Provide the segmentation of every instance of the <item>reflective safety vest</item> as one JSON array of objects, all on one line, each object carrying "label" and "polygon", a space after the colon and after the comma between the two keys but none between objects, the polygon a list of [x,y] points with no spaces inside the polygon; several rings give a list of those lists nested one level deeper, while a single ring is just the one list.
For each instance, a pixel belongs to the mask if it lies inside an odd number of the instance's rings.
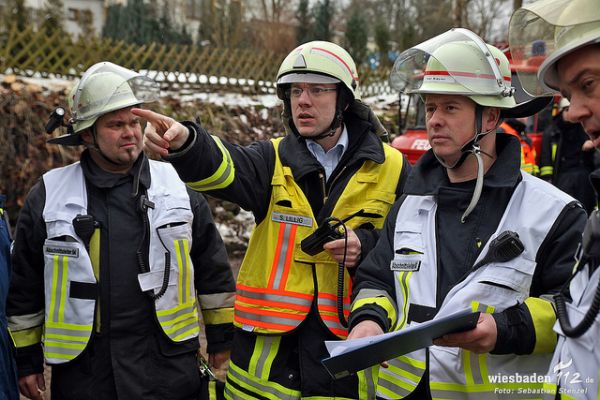
[{"label": "reflective safety vest", "polygon": [[[518,303],[526,302],[535,318],[532,303],[545,301],[528,298],[535,268],[537,252],[559,215],[572,198],[543,181],[522,172],[522,180],[515,189],[497,228],[480,253],[476,263],[486,255],[492,240],[505,231],[517,232],[525,248],[524,252],[513,260],[486,264],[471,273],[449,291],[435,317],[442,317],[466,309],[488,313],[499,312]],[[519,356],[513,355],[478,354],[456,347],[432,346],[427,349],[416,351],[390,361],[388,369],[380,368],[377,388],[379,397],[393,399],[403,398],[415,390],[426,368],[429,367],[429,384],[433,399],[495,399],[538,398],[542,396],[518,392],[517,388],[541,390],[542,382],[518,383],[518,375],[527,379],[545,375],[552,353]],[[395,255],[389,267],[394,272],[398,316],[395,329],[401,329],[419,324],[407,318],[420,310],[436,310],[437,256],[435,224],[437,204],[433,196],[407,196],[398,212],[394,242]]]},{"label": "reflective safety vest", "polygon": [[[57,364],[68,362],[78,356],[86,347],[92,332],[97,289],[97,280],[93,264],[99,263],[89,255],[99,249],[89,250],[75,231],[72,220],[78,215],[86,215],[88,204],[85,179],[79,162],[47,172],[43,177],[47,195],[42,217],[46,224],[47,238],[44,245],[45,318],[44,325],[44,354],[48,363]],[[177,342],[199,336],[198,313],[195,297],[194,272],[189,253],[192,243],[192,214],[189,196],[184,185],[171,165],[150,160],[152,184],[148,191],[148,197],[156,206],[148,210],[150,238],[149,243],[149,256],[150,272],[139,275],[141,290],[159,290],[162,284],[165,266],[168,258],[171,267],[169,285],[164,295],[155,301],[156,315],[161,327],[170,339]],[[92,239],[90,248],[100,245]]]},{"label": "reflective safety vest", "polygon": [[533,145],[524,140],[518,132],[507,123],[504,122],[498,126],[508,134],[512,135],[518,138],[521,146],[521,169],[533,175],[539,175],[539,168],[536,162],[537,153]]},{"label": "reflective safety vest", "polygon": [[[259,333],[284,333],[295,329],[306,317],[311,307],[316,292],[318,309],[321,319],[331,332],[341,338],[347,337],[347,329],[341,325],[336,311],[338,263],[324,251],[312,257],[301,251],[299,242],[317,229],[317,223],[307,198],[295,181],[291,169],[281,163],[278,152],[279,139],[274,139],[275,165],[271,183],[272,193],[266,218],[254,227],[247,251],[238,276],[234,316],[234,324],[242,329]],[[346,223],[347,227],[355,229],[368,224],[376,229],[380,229],[388,212],[395,200],[403,159],[398,151],[384,144],[385,162],[380,164],[367,160],[351,178],[332,211],[332,216],[342,219],[362,209],[369,215],[355,217]],[[344,315],[349,315],[351,283],[349,275],[345,271],[344,284]]]},{"label": "reflective safety vest", "polygon": [[[572,338],[565,336],[558,322],[554,325],[554,329],[560,336],[547,375],[549,377],[548,382],[544,385],[545,393],[545,399],[552,400],[556,399],[556,392],[560,392],[560,399],[581,399],[596,400],[600,398],[600,315],[596,315],[595,319],[591,326],[584,334],[577,338]],[[568,288],[573,302],[566,302],[567,311],[571,325],[575,326],[581,321],[591,305],[600,280],[600,267],[596,269],[590,278],[588,264],[574,276]]]}]

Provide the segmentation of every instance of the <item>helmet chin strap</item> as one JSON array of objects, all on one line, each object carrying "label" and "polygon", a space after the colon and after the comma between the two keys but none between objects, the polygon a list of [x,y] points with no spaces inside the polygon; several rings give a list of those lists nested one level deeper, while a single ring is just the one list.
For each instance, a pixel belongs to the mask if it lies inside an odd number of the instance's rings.
[{"label": "helmet chin strap", "polygon": [[484,177],[484,166],[481,154],[488,154],[481,151],[479,141],[490,132],[494,131],[494,128],[484,132],[482,131],[483,107],[477,104],[475,109],[476,127],[475,134],[472,139],[465,144],[461,149],[461,156],[455,163],[451,165],[446,162],[434,152],[434,155],[443,166],[448,169],[454,169],[459,167],[463,164],[467,157],[471,154],[475,156],[477,163],[477,177],[474,191],[472,197],[468,206],[461,218],[461,223],[465,223],[466,219],[475,208],[481,195]]}]

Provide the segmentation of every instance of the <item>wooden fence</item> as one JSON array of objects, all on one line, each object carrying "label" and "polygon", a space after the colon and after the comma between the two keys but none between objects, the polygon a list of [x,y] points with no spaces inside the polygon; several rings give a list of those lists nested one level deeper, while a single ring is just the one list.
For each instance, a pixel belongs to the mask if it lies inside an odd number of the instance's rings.
[{"label": "wooden fence", "polygon": [[[147,45],[138,45],[96,37],[73,39],[70,35],[60,32],[49,35],[32,27],[20,30],[14,25],[0,34],[0,73],[12,73],[25,76],[56,77],[69,78],[79,77],[89,66],[101,61],[110,61],[128,68],[143,72],[160,83],[163,88],[173,90],[194,90],[213,91],[222,89],[252,93],[274,93],[274,81],[280,61],[286,56],[269,51],[207,47],[201,49],[194,45],[179,45],[154,43]],[[391,92],[387,83],[388,69],[359,71],[363,96]]]}]

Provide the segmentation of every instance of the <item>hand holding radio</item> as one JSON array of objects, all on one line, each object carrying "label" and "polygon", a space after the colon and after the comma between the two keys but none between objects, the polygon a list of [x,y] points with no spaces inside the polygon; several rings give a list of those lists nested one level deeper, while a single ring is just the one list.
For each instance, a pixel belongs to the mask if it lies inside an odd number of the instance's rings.
[{"label": "hand holding radio", "polygon": [[360,260],[361,254],[361,243],[355,232],[350,228],[346,227],[347,235],[347,243],[343,238],[330,241],[323,245],[324,250],[328,251],[332,258],[339,263],[344,262],[344,251],[346,248],[346,253],[345,264],[346,268],[353,268],[357,266]]},{"label": "hand holding radio", "polygon": [[[324,244],[335,240],[347,238],[350,239],[349,232],[352,230],[344,226],[346,222],[355,217],[364,215],[364,210],[361,210],[341,220],[333,217],[328,218],[310,235],[302,240],[301,245],[302,251],[310,255],[316,255],[324,250]],[[342,252],[343,254],[344,243],[342,243]],[[344,234],[348,232],[348,236]]]}]

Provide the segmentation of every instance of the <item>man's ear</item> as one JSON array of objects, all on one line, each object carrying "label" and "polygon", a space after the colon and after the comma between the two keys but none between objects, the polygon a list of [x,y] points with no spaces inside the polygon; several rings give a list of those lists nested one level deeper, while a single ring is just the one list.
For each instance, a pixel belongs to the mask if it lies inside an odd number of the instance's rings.
[{"label": "man's ear", "polygon": [[499,124],[501,111],[498,107],[487,107],[484,112],[483,119],[483,131],[488,131],[494,129]]},{"label": "man's ear", "polygon": [[90,129],[86,129],[80,133],[81,138],[84,144],[93,144],[93,139],[92,134]]}]

